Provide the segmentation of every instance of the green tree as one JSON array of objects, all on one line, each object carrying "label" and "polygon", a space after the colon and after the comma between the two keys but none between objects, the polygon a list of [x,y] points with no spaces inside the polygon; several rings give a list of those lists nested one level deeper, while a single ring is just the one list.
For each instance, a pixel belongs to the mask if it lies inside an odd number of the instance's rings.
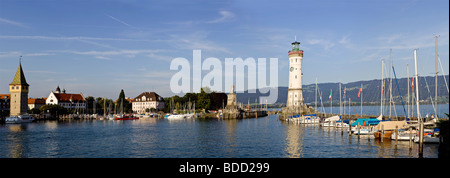
[{"label": "green tree", "polygon": [[87,108],[87,113],[92,114],[94,113],[93,107],[95,103],[95,98],[92,96],[88,96],[87,98],[86,96]]},{"label": "green tree", "polygon": [[34,108],[28,111],[28,112],[32,114],[40,114],[41,113],[40,108]]},{"label": "green tree", "polygon": [[53,117],[58,115],[67,114],[70,112],[65,108],[61,106],[57,105],[44,105],[40,107],[41,112],[44,113],[50,113]]},{"label": "green tree", "polygon": [[198,107],[198,108],[205,109],[210,109],[211,103],[209,94],[206,93],[203,88],[201,88],[201,92],[198,95],[197,101]]},{"label": "green tree", "polygon": [[[119,95],[119,97],[116,101],[117,105],[120,107],[120,106],[123,101],[123,111],[124,113],[128,113],[132,112],[132,104],[126,99],[125,94],[123,89],[122,89]],[[118,109],[120,110],[120,108]]]}]

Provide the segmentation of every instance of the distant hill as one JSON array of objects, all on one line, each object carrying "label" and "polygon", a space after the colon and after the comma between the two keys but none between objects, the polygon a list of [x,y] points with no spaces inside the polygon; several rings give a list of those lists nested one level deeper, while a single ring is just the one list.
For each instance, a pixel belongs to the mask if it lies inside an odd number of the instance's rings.
[{"label": "distant hill", "polygon": [[[342,84],[342,92],[341,96],[343,97],[344,86],[346,89],[346,101],[349,97],[354,102],[360,102],[360,100],[357,96],[361,83],[363,86],[363,103],[380,103],[381,83],[380,79],[375,80],[363,81],[359,81]],[[435,90],[435,81],[434,76],[429,76],[425,77],[419,77],[419,95],[421,102],[430,102],[430,95],[432,96],[434,102]],[[339,103],[339,83],[321,83],[317,85],[322,93],[322,99],[324,103],[329,102],[328,98],[331,90],[333,90],[332,95],[333,103]],[[449,103],[449,96],[442,76],[438,76],[438,103]],[[315,103],[315,84],[311,84],[309,85],[303,85],[303,92],[305,103]],[[238,93],[237,98],[238,102],[245,103],[249,102],[254,103],[259,96],[265,96],[258,93],[249,93],[246,91],[243,93]],[[403,101],[406,102],[407,93],[408,87],[411,83],[411,78],[409,84],[407,84],[407,78],[398,79],[398,87],[403,97]],[[286,103],[288,90],[288,87],[278,87],[278,99],[276,103]],[[392,94],[394,102],[399,104],[401,102],[395,79],[392,79]],[[389,101],[389,79],[385,79],[385,101]],[[446,75],[445,78],[448,84],[449,82],[449,75]],[[426,82],[428,83],[429,91],[426,86]],[[317,99],[320,103],[319,95]]]}]

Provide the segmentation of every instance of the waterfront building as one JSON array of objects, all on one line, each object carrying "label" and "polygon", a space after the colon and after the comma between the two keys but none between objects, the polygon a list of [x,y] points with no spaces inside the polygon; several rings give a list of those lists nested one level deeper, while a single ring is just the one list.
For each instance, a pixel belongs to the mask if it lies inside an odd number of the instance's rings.
[{"label": "waterfront building", "polygon": [[13,81],[9,84],[10,96],[10,114],[11,116],[15,116],[28,113],[27,112],[28,108],[27,102],[28,104],[28,99],[29,85],[26,81],[24,73],[21,64],[21,62],[19,62],[19,66],[14,77]]},{"label": "waterfront building", "polygon": [[295,40],[292,44],[292,50],[288,51],[289,61],[289,74],[288,93],[286,107],[282,107],[282,114],[281,119],[287,119],[292,116],[302,115],[314,113],[314,109],[307,106],[304,102],[302,85],[302,81],[303,75],[302,70],[303,50],[299,49],[300,42],[297,42],[295,38]]},{"label": "waterfront building", "polygon": [[28,109],[31,110],[35,108],[39,109],[42,106],[46,104],[46,98],[29,98],[28,101]]},{"label": "waterfront building", "polygon": [[0,94],[0,112],[7,111],[9,112],[10,108],[10,94]]},{"label": "waterfront building", "polygon": [[227,105],[225,106],[233,108],[237,106],[236,92],[235,94],[234,91],[234,85],[232,85],[230,91],[230,92],[227,97]]},{"label": "waterfront building", "polygon": [[303,50],[299,49],[300,42],[297,42],[295,38],[295,42],[292,43],[292,50],[288,52],[289,58],[289,75],[288,96],[287,102],[286,104],[288,108],[299,108],[302,106],[304,99],[303,101],[302,84],[302,76],[303,78],[302,68]]},{"label": "waterfront building", "polygon": [[61,93],[58,86],[55,92],[51,91],[51,92],[47,98],[45,103],[48,105],[59,105],[67,109],[86,109],[87,105],[87,102],[85,98],[81,93],[79,94],[66,93],[65,89],[64,88],[62,93]]},{"label": "waterfront building", "polygon": [[165,102],[163,98],[161,96],[154,92],[143,92],[132,100],[132,111],[136,113],[145,113],[146,111],[146,109],[152,109],[150,108],[159,109],[163,109],[165,106]]}]

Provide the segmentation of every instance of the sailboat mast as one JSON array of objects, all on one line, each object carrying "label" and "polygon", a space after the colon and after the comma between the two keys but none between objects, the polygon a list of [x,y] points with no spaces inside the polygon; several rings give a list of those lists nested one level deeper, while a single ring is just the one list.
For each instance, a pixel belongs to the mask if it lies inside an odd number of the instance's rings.
[{"label": "sailboat mast", "polygon": [[332,108],[333,110],[332,105],[332,88],[330,92],[330,98],[331,96],[330,100],[330,104],[331,108],[330,114],[332,114]]},{"label": "sailboat mast", "polygon": [[390,71],[389,73],[390,77],[389,92],[390,93],[389,100],[389,117],[391,120],[391,115],[392,99],[392,68],[393,64],[392,57],[392,49],[390,49]]},{"label": "sailboat mast", "polygon": [[438,77],[438,71],[437,66],[438,68],[437,59],[437,40],[438,36],[435,36],[435,72],[436,70],[435,77],[435,109],[434,107],[435,111],[435,118],[437,118],[437,94],[438,90],[437,88],[438,84],[438,80],[437,75]]},{"label": "sailboat mast", "polygon": [[418,78],[417,61],[417,49],[414,50],[415,67],[415,79],[416,87],[415,85],[416,91],[416,101],[417,115],[418,119],[422,120],[419,118],[421,118],[419,108],[419,97]]},{"label": "sailboat mast", "polygon": [[417,116],[419,123],[419,157],[421,156],[420,154],[423,154],[423,132],[424,134],[423,127],[423,121],[420,115],[419,104],[419,100],[418,79],[417,61],[417,49],[414,50],[415,68],[415,74],[416,82],[415,80],[416,86],[416,102],[417,112]]},{"label": "sailboat mast", "polygon": [[316,111],[318,111],[317,106],[317,78],[316,76],[315,83],[315,88],[316,86],[315,93],[315,107]]},{"label": "sailboat mast", "polygon": [[407,110],[408,110],[407,114],[407,118],[410,118],[410,93],[409,95],[410,91],[409,84],[410,86],[409,79],[409,66],[407,63]]},{"label": "sailboat mast", "polygon": [[380,97],[381,99],[380,104],[381,102],[380,107],[380,114],[382,117],[383,113],[383,94],[384,90],[383,92],[384,88],[384,80],[383,76],[384,77],[383,73],[384,59],[382,59],[382,63],[381,70],[382,68],[381,75],[381,97]]},{"label": "sailboat mast", "polygon": [[104,108],[103,106],[104,109],[104,111],[103,115],[106,116],[106,101],[105,96],[103,100],[104,104]]},{"label": "sailboat mast", "polygon": [[340,117],[342,114],[342,107],[341,94],[341,83],[339,83],[339,94],[340,108]]},{"label": "sailboat mast", "polygon": [[360,97],[361,101],[360,100],[361,104],[361,117],[363,112],[362,110],[363,100],[363,98],[362,100],[363,96],[362,88],[363,86],[361,82],[361,99]]}]

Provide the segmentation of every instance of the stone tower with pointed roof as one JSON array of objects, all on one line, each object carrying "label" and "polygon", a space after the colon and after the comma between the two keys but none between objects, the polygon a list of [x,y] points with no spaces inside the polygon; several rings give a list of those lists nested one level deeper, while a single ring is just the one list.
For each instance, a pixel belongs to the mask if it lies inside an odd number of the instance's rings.
[{"label": "stone tower with pointed roof", "polygon": [[26,81],[25,76],[22,69],[21,62],[19,62],[19,66],[13,80],[9,85],[10,95],[10,115],[13,116],[21,115],[26,113],[28,108],[28,99],[29,85]]}]

